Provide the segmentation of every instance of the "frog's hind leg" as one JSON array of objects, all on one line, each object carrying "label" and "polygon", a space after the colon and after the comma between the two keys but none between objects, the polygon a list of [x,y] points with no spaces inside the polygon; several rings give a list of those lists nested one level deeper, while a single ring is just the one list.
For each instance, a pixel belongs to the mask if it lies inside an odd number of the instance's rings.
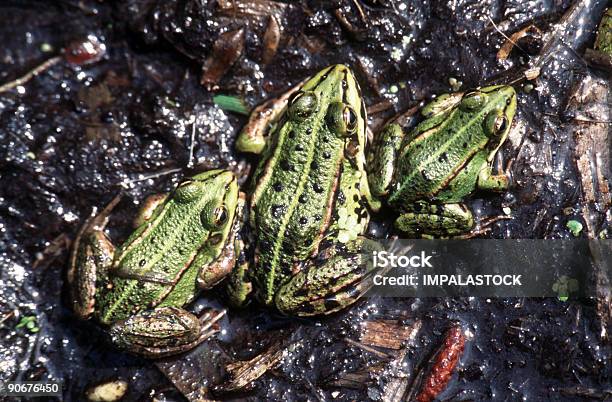
[{"label": "frog's hind leg", "polygon": [[154,309],[140,312],[122,321],[117,322],[111,326],[110,333],[112,341],[118,346],[128,351],[152,358],[159,358],[185,352],[195,347],[218,331],[212,326],[225,315],[225,311],[208,311],[199,318],[183,309],[172,307],[159,307]]},{"label": "frog's hind leg", "polygon": [[[295,275],[279,289],[275,297],[275,306],[284,314],[296,316],[310,316],[330,314],[338,311],[354,303],[372,287],[372,278],[375,268],[363,257],[367,253],[366,248],[360,245],[358,250],[354,248],[347,252],[337,252],[334,245],[324,252],[323,264],[312,263],[305,269]],[[361,239],[352,243],[354,244],[361,243]]]},{"label": "frog's hind leg", "polygon": [[470,231],[474,225],[473,214],[462,204],[457,203],[451,204],[442,204],[438,205],[421,202],[413,205],[406,212],[399,216],[395,222],[395,227],[406,235],[416,237],[452,237],[459,236]]}]

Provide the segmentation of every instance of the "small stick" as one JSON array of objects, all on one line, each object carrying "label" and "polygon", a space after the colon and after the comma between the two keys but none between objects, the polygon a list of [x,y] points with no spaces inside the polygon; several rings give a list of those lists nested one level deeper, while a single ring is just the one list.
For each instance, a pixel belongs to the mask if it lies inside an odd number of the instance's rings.
[{"label": "small stick", "polygon": [[175,169],[170,169],[162,171],[148,175],[143,175],[142,177],[135,179],[129,180],[125,180],[118,184],[121,186],[124,187],[129,184],[147,180],[150,179],[156,178],[174,173],[178,172],[182,170],[181,168],[173,168]]},{"label": "small stick", "polygon": [[54,56],[29,71],[24,75],[12,81],[6,83],[0,86],[0,93],[6,92],[26,83],[36,76],[43,72],[47,70],[58,63],[63,60],[63,56]]},{"label": "small stick", "polygon": [[389,358],[393,357],[386,353],[380,351],[374,348],[352,339],[345,336],[344,341],[359,348],[363,350],[374,354],[381,358],[386,359],[391,359]]},{"label": "small stick", "polygon": [[196,128],[196,117],[195,115],[191,118],[193,119],[192,124],[191,136],[190,138],[189,157],[187,167],[192,169],[193,165],[194,151],[194,147]]}]

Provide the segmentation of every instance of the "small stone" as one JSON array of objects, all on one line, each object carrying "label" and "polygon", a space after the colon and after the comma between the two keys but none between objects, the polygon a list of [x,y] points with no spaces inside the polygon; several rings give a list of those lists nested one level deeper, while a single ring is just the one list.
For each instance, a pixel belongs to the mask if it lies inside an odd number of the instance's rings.
[{"label": "small stone", "polygon": [[450,77],[448,80],[448,82],[453,91],[458,91],[461,87],[463,83],[456,78],[454,77]]},{"label": "small stone", "polygon": [[111,402],[120,400],[125,394],[128,388],[128,384],[126,381],[117,379],[92,386],[86,392],[87,400],[94,402]]},{"label": "small stone", "polygon": [[48,43],[44,43],[42,44],[41,45],[40,50],[45,53],[49,53],[53,51],[54,49],[52,45]]}]

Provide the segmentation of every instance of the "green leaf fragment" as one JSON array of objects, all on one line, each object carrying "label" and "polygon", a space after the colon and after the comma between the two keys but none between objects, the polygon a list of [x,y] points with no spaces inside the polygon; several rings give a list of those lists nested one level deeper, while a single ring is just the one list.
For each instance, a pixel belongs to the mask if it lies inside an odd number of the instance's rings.
[{"label": "green leaf fragment", "polygon": [[38,331],[38,327],[36,327],[36,316],[24,316],[15,327],[17,329],[24,328],[24,327],[30,331],[31,333],[33,329],[37,330],[34,332]]},{"label": "green leaf fragment", "polygon": [[250,113],[249,109],[243,99],[234,96],[224,95],[215,95],[213,98],[213,102],[223,110],[245,115],[249,115]]},{"label": "green leaf fragment", "polygon": [[579,221],[573,220],[571,220],[567,222],[566,226],[575,237],[579,236],[583,228],[583,226]]}]

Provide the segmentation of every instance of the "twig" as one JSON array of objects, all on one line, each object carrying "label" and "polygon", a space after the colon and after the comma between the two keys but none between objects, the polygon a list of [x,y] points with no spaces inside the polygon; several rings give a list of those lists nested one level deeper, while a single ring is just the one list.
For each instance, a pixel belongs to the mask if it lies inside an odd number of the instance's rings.
[{"label": "twig", "polygon": [[511,43],[519,49],[526,54],[528,54],[525,50],[520,47],[516,42],[509,37],[503,32],[502,32],[493,20],[487,14],[487,18],[493,26],[497,32],[501,34],[504,37]]},{"label": "twig", "polygon": [[6,83],[0,86],[0,93],[8,91],[26,83],[36,76],[52,67],[53,66],[63,60],[63,56],[54,56],[34,68],[21,77],[14,80]]},{"label": "twig", "polygon": [[381,358],[386,359],[391,359],[389,358],[393,357],[386,353],[380,351],[374,348],[357,341],[356,341],[345,336],[344,341],[350,344],[358,347],[361,349],[374,354]]},{"label": "twig", "polygon": [[192,118],[192,127],[190,140],[189,155],[187,167],[191,168],[193,167],[194,147],[195,138],[196,126],[196,118],[195,114]]},{"label": "twig", "polygon": [[125,180],[119,183],[119,185],[125,188],[128,184],[134,183],[167,175],[178,172],[182,170],[181,168],[173,168],[175,169],[170,169],[162,171],[148,175],[144,175],[137,179],[127,180]]}]

